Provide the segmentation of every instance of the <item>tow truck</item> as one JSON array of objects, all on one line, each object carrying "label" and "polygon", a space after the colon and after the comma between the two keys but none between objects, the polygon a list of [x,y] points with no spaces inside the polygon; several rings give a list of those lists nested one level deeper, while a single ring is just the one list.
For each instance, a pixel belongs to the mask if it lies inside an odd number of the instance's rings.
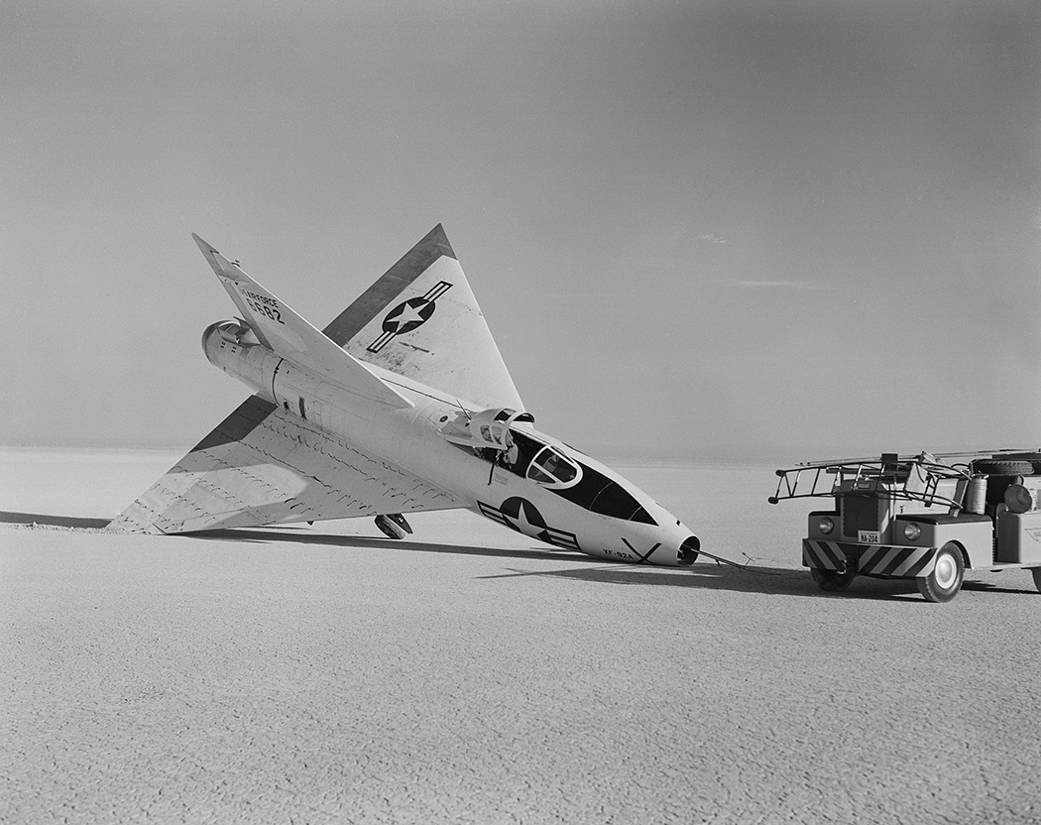
[{"label": "tow truck", "polygon": [[879,458],[810,462],[791,469],[777,469],[777,490],[768,502],[805,498],[831,498],[831,507],[809,513],[807,536],[802,543],[802,562],[822,591],[842,591],[859,575],[887,579],[914,579],[923,598],[933,603],[953,600],[962,586],[965,570],[994,571],[1029,568],[1036,587],[1041,592],[1041,452],[1005,451],[985,454],[949,453],[941,457],[925,452],[915,455],[881,454]]}]

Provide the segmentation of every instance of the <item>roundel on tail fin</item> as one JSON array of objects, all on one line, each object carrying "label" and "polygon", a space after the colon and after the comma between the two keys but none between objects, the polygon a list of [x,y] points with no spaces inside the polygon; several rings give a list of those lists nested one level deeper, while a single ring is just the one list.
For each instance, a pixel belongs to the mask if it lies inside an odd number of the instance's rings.
[{"label": "roundel on tail fin", "polygon": [[523,409],[523,404],[460,264],[440,223],[323,330],[325,334],[355,358],[411,379],[479,408],[501,406]]},{"label": "roundel on tail fin", "polygon": [[424,272],[442,256],[457,259],[442,226],[438,224],[349,306],[324,328],[323,332],[338,345],[344,346],[377,316],[383,317],[388,305],[397,298]]},{"label": "roundel on tail fin", "polygon": [[452,284],[445,281],[440,281],[422,296],[411,298],[396,305],[383,317],[380,336],[365,348],[369,353],[377,353],[397,336],[412,332],[430,319],[436,308],[436,300],[451,288]]}]

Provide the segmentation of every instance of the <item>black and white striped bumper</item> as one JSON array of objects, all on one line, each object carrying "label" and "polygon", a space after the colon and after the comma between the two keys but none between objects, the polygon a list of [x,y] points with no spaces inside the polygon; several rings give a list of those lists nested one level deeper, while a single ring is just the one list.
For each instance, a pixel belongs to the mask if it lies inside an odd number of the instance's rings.
[{"label": "black and white striped bumper", "polygon": [[872,545],[809,539],[803,539],[803,566],[838,571],[909,578],[926,576],[931,573],[937,548],[884,545]]}]

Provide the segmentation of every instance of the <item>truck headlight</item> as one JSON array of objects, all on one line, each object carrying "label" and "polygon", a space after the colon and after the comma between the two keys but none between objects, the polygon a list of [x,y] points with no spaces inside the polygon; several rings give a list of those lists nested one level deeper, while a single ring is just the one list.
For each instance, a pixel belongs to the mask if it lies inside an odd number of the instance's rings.
[{"label": "truck headlight", "polygon": [[920,537],[922,530],[916,523],[909,523],[904,525],[903,531],[906,539],[910,541],[915,541]]},{"label": "truck headlight", "polygon": [[818,520],[817,527],[820,533],[826,535],[831,534],[834,528],[834,521],[829,517],[823,517]]}]

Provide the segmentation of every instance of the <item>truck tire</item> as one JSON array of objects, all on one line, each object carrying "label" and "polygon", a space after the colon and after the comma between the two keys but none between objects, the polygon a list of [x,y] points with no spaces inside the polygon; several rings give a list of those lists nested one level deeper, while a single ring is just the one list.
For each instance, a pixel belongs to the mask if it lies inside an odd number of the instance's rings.
[{"label": "truck tire", "polygon": [[1004,460],[980,459],[971,463],[973,472],[989,475],[1006,475],[1011,476],[1032,475],[1034,471],[1034,466],[1030,461],[1022,460]]},{"label": "truck tire", "polygon": [[948,542],[940,548],[935,557],[933,569],[928,576],[915,578],[920,594],[929,602],[948,602],[956,596],[961,587],[964,574],[964,563],[960,547],[953,542]]},{"label": "truck tire", "polygon": [[848,587],[855,577],[855,573],[846,572],[846,573],[820,568],[810,568],[811,576],[821,591],[829,592],[835,592],[843,590]]},{"label": "truck tire", "polygon": [[1035,475],[1041,473],[1041,452],[1012,452],[1010,453],[1004,453],[991,457],[997,460],[1006,460],[1025,461],[1031,463]]},{"label": "truck tire", "polygon": [[1032,575],[1035,586],[1040,593],[1041,591],[1041,568],[1035,567],[1030,570]]}]

